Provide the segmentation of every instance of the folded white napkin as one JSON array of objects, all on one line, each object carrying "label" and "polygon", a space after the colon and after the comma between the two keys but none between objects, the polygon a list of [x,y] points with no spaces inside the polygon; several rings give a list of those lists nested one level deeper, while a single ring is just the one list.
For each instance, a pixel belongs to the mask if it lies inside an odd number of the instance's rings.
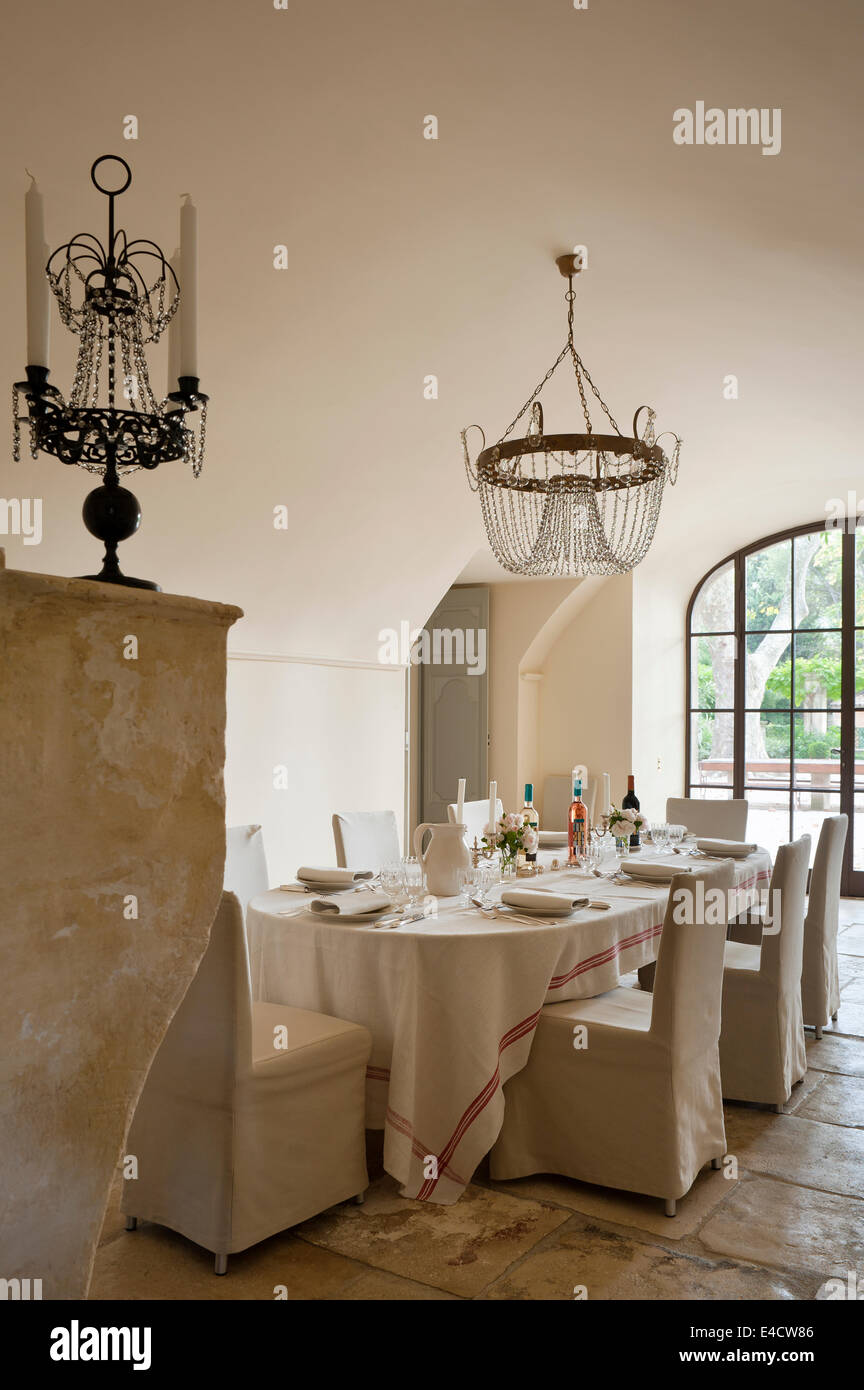
[{"label": "folded white napkin", "polygon": [[589,899],[585,897],[525,888],[515,888],[502,891],[501,902],[509,906],[556,913],[567,912],[588,905]]},{"label": "folded white napkin", "polygon": [[568,845],[568,834],[566,830],[562,831],[539,830],[539,846],[542,848],[548,848],[563,847]]},{"label": "folded white napkin", "polygon": [[678,874],[692,872],[691,868],[678,862],[666,863],[661,863],[633,858],[629,858],[622,861],[621,868],[625,874],[638,878],[655,880],[659,882],[668,882]]},{"label": "folded white napkin", "polygon": [[340,883],[348,885],[361,880],[371,879],[375,873],[371,870],[358,871],[353,869],[334,867],[301,867],[297,872],[297,878],[302,882],[311,884],[322,883],[329,885]]},{"label": "folded white napkin", "polygon": [[756,851],[758,847],[756,843],[722,839],[697,838],[696,845],[699,850],[707,854],[720,856],[737,857],[743,857]]},{"label": "folded white napkin", "polygon": [[376,913],[391,907],[391,899],[387,894],[373,890],[355,892],[334,898],[324,896],[312,899],[310,903],[310,911],[315,914],[329,916],[355,916]]}]

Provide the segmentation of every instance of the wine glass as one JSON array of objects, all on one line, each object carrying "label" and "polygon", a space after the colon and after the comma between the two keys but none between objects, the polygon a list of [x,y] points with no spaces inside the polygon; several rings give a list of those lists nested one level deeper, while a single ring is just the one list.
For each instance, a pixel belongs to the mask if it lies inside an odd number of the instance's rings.
[{"label": "wine glass", "polygon": [[401,865],[403,881],[410,905],[412,908],[417,906],[424,896],[425,892],[425,879],[423,865],[415,857],[404,858]]},{"label": "wine glass", "polygon": [[669,842],[674,849],[680,847],[684,838],[685,826],[678,824],[672,824],[667,827]]},{"label": "wine glass", "polygon": [[407,902],[407,896],[402,867],[401,863],[393,861],[382,865],[380,873],[380,882],[382,891],[390,897],[394,906],[401,907]]},{"label": "wine glass", "polygon": [[651,828],[652,843],[656,848],[658,853],[662,853],[668,848],[669,842],[670,826],[664,822],[652,823]]},{"label": "wine glass", "polygon": [[489,904],[491,891],[501,883],[502,876],[500,858],[494,854],[491,858],[483,860],[480,866],[480,899],[484,906]]}]

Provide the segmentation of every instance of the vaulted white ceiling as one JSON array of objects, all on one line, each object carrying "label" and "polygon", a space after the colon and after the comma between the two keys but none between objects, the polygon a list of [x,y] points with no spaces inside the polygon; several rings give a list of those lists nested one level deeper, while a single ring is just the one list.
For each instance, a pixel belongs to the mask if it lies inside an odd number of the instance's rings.
[{"label": "vaulted white ceiling", "polygon": [[[653,564],[675,553],[682,530],[700,526],[705,566],[737,540],[819,513],[832,488],[859,475],[858,428],[861,364],[860,7],[855,0],[736,0],[717,6],[682,0],[591,0],[583,11],[562,0],[329,0],[290,0],[287,9],[214,0],[137,5],[87,0],[46,14],[43,7],[19,7],[5,23],[10,62],[1,94],[3,373],[10,384],[24,368],[23,166],[39,177],[52,246],[80,229],[102,230],[104,206],[87,181],[92,158],[112,151],[131,160],[135,183],[117,207],[128,230],[174,249],[180,193],[191,191],[200,210],[201,382],[212,398],[207,464],[198,483],[177,464],[137,478],[143,529],[120,553],[129,572],[159,579],[165,589],[240,603],[248,615],[232,636],[237,648],[349,657],[373,656],[380,627],[421,622],[484,541],[478,510],[463,475],[458,430],[477,420],[493,438],[509,423],[564,341],[563,288],[552,258],[577,243],[589,246],[589,269],[577,286],[577,345],[622,427],[644,401],[685,438],[680,485],[666,502]],[[90,477],[46,457],[12,466],[5,453],[0,493],[45,498],[44,542],[37,548],[6,540],[9,565],[72,574],[92,571],[98,548],[79,520]],[[681,147],[672,142],[673,112],[702,100],[709,106],[782,108],[782,153],[771,158],[750,147]],[[54,317],[53,381],[69,387],[71,340]],[[546,419],[564,429],[576,398],[553,392]],[[273,529],[273,506],[290,506],[290,530]],[[123,116],[138,116],[139,140],[123,141]],[[273,246],[288,246],[288,270],[273,269]],[[739,377],[739,400],[723,399],[726,375]],[[423,118],[438,117],[438,141],[423,139]],[[424,400],[424,377],[438,376],[439,399]]]}]

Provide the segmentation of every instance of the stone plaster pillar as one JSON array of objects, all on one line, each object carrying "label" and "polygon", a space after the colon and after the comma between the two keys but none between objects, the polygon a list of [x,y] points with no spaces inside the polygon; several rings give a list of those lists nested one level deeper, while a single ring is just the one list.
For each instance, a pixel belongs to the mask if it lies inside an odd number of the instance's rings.
[{"label": "stone plaster pillar", "polygon": [[0,550],[0,1110],[0,1278],[41,1279],[44,1299],[85,1299],[109,1189],[123,1155],[124,1138],[151,1061],[204,951],[221,892],[225,841],[223,784],[227,629],[242,613],[235,607],[142,590],[4,569]]}]

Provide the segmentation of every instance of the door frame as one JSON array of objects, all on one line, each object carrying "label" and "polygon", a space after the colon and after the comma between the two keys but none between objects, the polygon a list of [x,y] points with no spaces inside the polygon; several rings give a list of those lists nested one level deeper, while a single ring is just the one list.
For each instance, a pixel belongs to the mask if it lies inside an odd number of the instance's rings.
[{"label": "door frame", "polygon": [[[693,637],[712,634],[693,634],[692,629],[693,608],[706,582],[719,570],[732,563],[734,567],[734,622],[735,630],[732,797],[746,797],[745,778],[746,685],[745,680],[746,633],[746,560],[751,555],[788,539],[792,542],[791,581],[794,587],[794,538],[820,531],[842,530],[841,649],[842,672],[840,710],[841,748],[839,797],[840,811],[850,818],[844,853],[841,880],[841,893],[845,896],[864,897],[864,870],[853,869],[855,790],[855,716],[856,638],[855,615],[855,564],[856,532],[864,527],[864,518],[851,530],[847,519],[842,528],[827,526],[824,520],[786,529],[755,541],[724,557],[703,576],[692,592],[686,611],[685,646],[685,782],[683,794],[687,798],[697,783],[691,783],[692,687],[691,658]],[[794,683],[790,711],[789,834],[791,838],[794,797]],[[791,628],[794,649],[794,636],[799,629]]]}]

